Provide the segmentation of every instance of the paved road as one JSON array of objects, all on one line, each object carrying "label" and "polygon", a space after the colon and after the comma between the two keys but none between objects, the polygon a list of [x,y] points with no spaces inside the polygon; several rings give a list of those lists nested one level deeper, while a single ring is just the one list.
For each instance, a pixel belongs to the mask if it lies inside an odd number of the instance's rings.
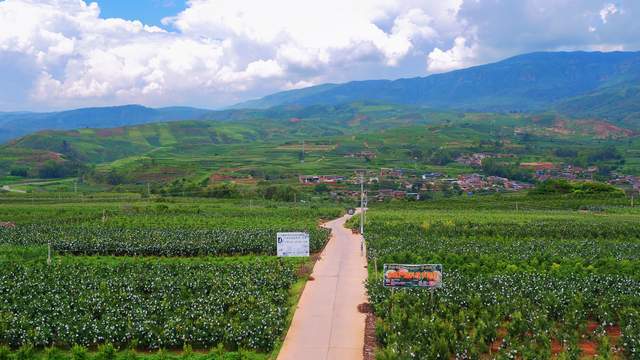
[{"label": "paved road", "polygon": [[315,280],[307,282],[282,348],[277,360],[323,360],[332,359],[341,360],[363,360],[364,333],[366,316],[358,311],[357,306],[367,301],[365,288],[363,283],[367,276],[366,257],[361,255],[360,247],[361,237],[353,234],[343,226],[349,215],[329,222],[324,226],[332,229],[332,237],[322,253],[321,258],[315,265],[312,276]]},{"label": "paved road", "polygon": [[7,185],[3,186],[2,185],[2,190],[8,191],[9,192],[22,193],[26,193],[26,191],[9,188],[11,187]]}]

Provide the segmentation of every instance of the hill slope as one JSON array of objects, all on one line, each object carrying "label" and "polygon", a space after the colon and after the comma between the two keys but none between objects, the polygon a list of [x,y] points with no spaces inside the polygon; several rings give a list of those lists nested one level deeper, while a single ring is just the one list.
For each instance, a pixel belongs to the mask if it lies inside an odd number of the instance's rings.
[{"label": "hill slope", "polygon": [[[240,104],[235,107],[261,108],[279,105],[293,105],[334,104],[365,100],[399,104],[408,104],[432,107],[480,111],[534,111],[551,109],[561,101],[589,94],[604,88],[614,88],[620,84],[640,83],[640,52],[549,52],[520,55],[495,63],[424,77],[390,81],[386,80],[358,81],[337,85],[332,84],[278,93],[261,99]],[[594,108],[601,105],[592,100]]]},{"label": "hill slope", "polygon": [[584,117],[599,118],[616,122],[623,126],[631,128],[638,128],[640,125],[640,83],[626,83],[600,89],[580,97],[569,99],[560,103],[556,108],[560,113],[569,115],[575,117]]},{"label": "hill slope", "polygon": [[212,111],[186,107],[172,107],[155,109],[137,105],[127,105],[114,107],[88,108],[58,112],[42,113],[19,112],[15,113],[0,113],[0,143],[20,136],[42,130],[66,130],[84,128],[104,128],[142,124],[153,122],[194,119],[205,118]]},{"label": "hill slope", "polygon": [[220,180],[232,175],[242,178],[282,180],[301,174],[348,172],[364,167],[389,167],[416,168],[427,164],[431,171],[451,171],[455,174],[462,170],[472,171],[453,160],[462,153],[487,152],[504,152],[527,161],[558,160],[557,149],[561,147],[567,156],[588,158],[590,152],[608,146],[620,147],[622,151],[633,148],[627,155],[628,168],[634,171],[640,168],[638,133],[606,122],[589,119],[578,120],[566,119],[551,113],[534,115],[512,114],[437,112],[406,106],[365,103],[355,103],[331,106],[281,107],[264,110],[242,110],[215,113],[217,121],[179,121],[103,129],[85,129],[61,131],[43,131],[14,140],[0,147],[0,180],[7,175],[35,178],[51,178],[72,177],[82,172],[110,183],[164,182],[184,178],[202,178],[215,174]]}]

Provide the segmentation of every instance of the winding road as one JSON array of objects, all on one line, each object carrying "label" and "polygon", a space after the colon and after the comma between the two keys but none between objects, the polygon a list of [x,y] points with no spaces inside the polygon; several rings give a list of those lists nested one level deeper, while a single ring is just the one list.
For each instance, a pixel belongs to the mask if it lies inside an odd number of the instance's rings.
[{"label": "winding road", "polygon": [[313,280],[307,282],[299,302],[292,322],[277,360],[317,360],[338,359],[342,360],[363,359],[364,336],[366,315],[358,312],[358,305],[367,301],[364,282],[367,277],[367,259],[361,252],[360,246],[362,237],[345,228],[344,224],[352,216],[346,215],[323,225],[332,230],[332,236],[315,265],[312,275]]}]

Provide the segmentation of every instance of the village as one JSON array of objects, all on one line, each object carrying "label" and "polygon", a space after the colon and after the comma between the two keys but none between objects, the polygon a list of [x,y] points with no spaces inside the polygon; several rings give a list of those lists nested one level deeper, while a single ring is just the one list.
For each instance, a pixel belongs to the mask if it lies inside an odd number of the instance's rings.
[{"label": "village", "polygon": [[[568,164],[545,162],[522,162],[517,167],[531,172],[531,181],[526,182],[514,180],[504,177],[481,174],[482,161],[489,158],[506,159],[514,159],[515,155],[509,154],[473,153],[462,155],[456,159],[457,163],[477,168],[478,172],[463,174],[451,177],[439,172],[428,172],[424,173],[407,169],[386,168],[361,170],[355,172],[351,176],[333,175],[302,175],[297,178],[301,185],[310,186],[324,184],[329,188],[332,198],[357,198],[361,195],[359,187],[361,183],[366,184],[368,194],[370,199],[380,201],[395,199],[423,200],[430,197],[434,193],[457,194],[465,194],[471,196],[475,194],[522,191],[532,188],[535,182],[540,182],[552,179],[562,179],[570,181],[593,181],[595,176],[598,172],[598,168],[594,166],[584,168]],[[628,188],[636,192],[640,191],[640,177],[615,173],[611,173],[608,183],[612,185]]]},{"label": "village", "polygon": [[303,185],[316,185],[323,184],[330,186],[332,198],[358,198],[360,194],[359,187],[362,181],[366,185],[370,198],[380,201],[391,199],[401,199],[422,200],[426,194],[438,192],[463,194],[472,195],[476,193],[515,191],[531,188],[531,184],[496,176],[486,176],[476,173],[460,175],[456,177],[447,177],[446,174],[435,172],[419,173],[414,170],[386,168],[382,168],[378,171],[372,170],[361,170],[349,177],[336,175],[307,175],[299,176],[299,183]]}]

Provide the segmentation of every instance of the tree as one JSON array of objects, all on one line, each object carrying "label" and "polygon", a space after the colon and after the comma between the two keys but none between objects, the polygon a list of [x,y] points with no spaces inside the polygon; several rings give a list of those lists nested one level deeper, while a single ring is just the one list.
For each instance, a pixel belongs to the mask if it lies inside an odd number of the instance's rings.
[{"label": "tree", "polygon": [[81,164],[77,162],[73,161],[59,161],[49,160],[42,165],[38,170],[38,176],[41,178],[61,178],[73,176],[77,176],[85,167]]},{"label": "tree", "polygon": [[206,196],[216,198],[235,198],[240,196],[240,192],[235,184],[222,183],[224,184],[218,184],[210,187],[206,189]]},{"label": "tree", "polygon": [[28,175],[28,169],[25,167],[15,167],[10,170],[10,175],[12,176],[27,177]]},{"label": "tree", "polygon": [[281,201],[294,201],[298,194],[298,190],[289,185],[272,185],[259,189],[259,192],[265,199]]}]

